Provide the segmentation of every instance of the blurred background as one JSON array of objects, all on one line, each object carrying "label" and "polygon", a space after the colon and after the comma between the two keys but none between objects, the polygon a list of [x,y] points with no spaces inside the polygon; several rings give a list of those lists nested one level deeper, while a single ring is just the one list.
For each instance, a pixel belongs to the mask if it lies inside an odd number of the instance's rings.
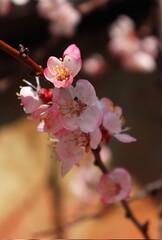
[{"label": "blurred background", "polygon": [[[162,28],[161,1],[155,0],[144,0],[140,1],[132,0],[0,0],[0,38],[18,50],[20,43],[29,48],[29,56],[44,68],[49,56],[61,57],[63,52],[70,44],[74,43],[80,48],[83,61],[83,67],[77,79],[81,78],[88,79],[94,86],[99,98],[108,97],[117,105],[122,107],[127,126],[131,127],[130,134],[136,138],[138,142],[126,145],[113,139],[110,144],[108,149],[103,149],[103,157],[108,158],[109,168],[124,167],[130,172],[133,179],[133,193],[145,187],[149,183],[162,178],[162,75],[161,46]],[[67,238],[71,239],[98,238],[129,238],[141,238],[141,235],[131,222],[125,218],[123,209],[119,206],[103,206],[94,190],[82,185],[79,175],[84,176],[79,168],[74,168],[63,180],[60,176],[60,166],[52,148],[47,135],[36,131],[37,124],[28,120],[16,95],[19,90],[19,86],[24,85],[21,79],[25,79],[35,84],[35,80],[30,70],[9,55],[0,50],[0,190],[0,238],[29,238],[44,239]],[[141,200],[137,199],[130,205],[141,222],[150,220],[149,232],[152,238],[159,238],[159,214],[161,210],[161,197],[159,193]],[[42,79],[41,86],[49,87]],[[84,162],[92,156],[85,156]],[[83,190],[76,194],[76,188]],[[78,185],[73,184],[75,178]]]}]

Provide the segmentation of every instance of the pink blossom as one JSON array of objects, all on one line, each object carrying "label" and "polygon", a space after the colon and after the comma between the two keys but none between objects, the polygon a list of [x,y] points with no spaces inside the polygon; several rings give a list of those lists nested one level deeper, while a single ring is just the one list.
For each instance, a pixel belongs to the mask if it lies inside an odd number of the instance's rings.
[{"label": "pink blossom", "polygon": [[113,38],[121,37],[122,36],[126,36],[130,34],[130,33],[134,33],[135,25],[132,19],[125,15],[121,15],[116,19],[117,20],[113,22],[109,28],[108,32],[110,37]]},{"label": "pink blossom", "polygon": [[84,60],[83,64],[83,68],[84,72],[88,73],[87,74],[95,76],[96,75],[101,75],[106,72],[107,68],[107,65],[102,55],[98,53],[96,53],[92,55],[88,58]]},{"label": "pink blossom", "polygon": [[131,178],[129,174],[125,169],[121,168],[116,168],[116,169],[109,173],[102,175],[97,186],[97,190],[101,197],[101,201],[104,203],[109,204],[118,202],[123,200],[127,198],[129,195],[131,191],[132,187],[131,182]]},{"label": "pink blossom", "polygon": [[44,75],[46,79],[53,83],[55,87],[60,88],[65,88],[72,84],[73,80],[73,79],[77,74],[80,71],[82,63],[81,59],[80,50],[74,43],[67,48],[63,54],[63,60],[61,59],[59,59],[53,56],[49,57],[48,61],[47,62],[47,67],[44,71]]},{"label": "pink blossom", "polygon": [[58,104],[60,108],[60,121],[61,121],[64,128],[73,131],[77,129],[79,127],[80,130],[86,133],[91,132],[93,132],[96,128],[100,126],[102,117],[101,112],[97,106],[96,105],[96,99],[97,101],[95,90],[93,86],[86,80],[78,80],[75,88],[72,86],[67,87],[69,88],[63,89],[59,89],[59,99],[58,96],[58,91],[54,90],[54,98],[55,96],[55,92],[58,100]]},{"label": "pink blossom", "polygon": [[123,133],[124,132],[128,130],[130,128],[125,127],[124,129],[123,127],[125,123],[124,117],[122,115],[122,109],[118,106],[114,106],[114,105],[110,99],[104,98],[100,100],[100,107],[103,113],[103,126],[107,132],[108,133],[104,136],[107,138],[107,136],[109,140],[110,136],[113,136],[120,141],[126,143],[132,142],[136,141],[136,139],[127,134]]},{"label": "pink blossom", "polygon": [[101,140],[101,133],[99,128],[97,128],[94,132],[88,133],[84,133],[79,130],[71,131],[64,131],[64,135],[63,133],[59,138],[58,136],[58,143],[56,147],[56,152],[62,163],[61,170],[62,176],[64,176],[73,166],[74,165],[78,165],[80,161],[83,158],[85,150],[87,151],[91,149],[89,148],[96,149]]},{"label": "pink blossom", "polygon": [[50,20],[49,30],[53,35],[57,36],[61,36],[72,37],[75,33],[77,26],[81,20],[81,15],[79,11],[68,1],[66,0],[49,0],[43,1],[45,0],[39,0],[37,6],[38,11],[40,15],[49,20]]}]

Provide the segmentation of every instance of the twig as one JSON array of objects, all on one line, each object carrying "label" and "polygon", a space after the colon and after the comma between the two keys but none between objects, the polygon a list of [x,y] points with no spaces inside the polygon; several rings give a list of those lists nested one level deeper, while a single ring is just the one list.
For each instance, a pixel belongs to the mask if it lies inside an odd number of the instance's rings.
[{"label": "twig", "polygon": [[29,50],[26,48],[21,44],[19,45],[20,49],[19,51],[12,47],[8,44],[1,40],[0,41],[0,49],[4,51],[10,55],[15,58],[19,61],[26,65],[28,68],[32,69],[32,70],[36,76],[43,76],[44,69],[40,66],[34,61],[30,58],[28,54]]},{"label": "twig", "polygon": [[[149,223],[148,221],[143,224],[140,223],[135,216],[129,206],[128,202],[124,200],[121,203],[124,209],[125,209],[126,217],[130,219],[143,235],[145,238],[146,239],[150,239],[149,235],[148,234],[148,227]],[[104,174],[109,172],[106,168],[101,160],[100,156],[99,152],[100,154],[100,147],[95,150],[93,150],[94,155],[95,157],[95,161],[94,163]]]}]

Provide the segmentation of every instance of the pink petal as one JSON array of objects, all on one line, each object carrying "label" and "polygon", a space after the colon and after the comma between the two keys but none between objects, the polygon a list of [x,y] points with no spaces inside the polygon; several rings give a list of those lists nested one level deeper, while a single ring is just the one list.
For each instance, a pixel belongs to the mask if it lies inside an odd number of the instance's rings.
[{"label": "pink petal", "polygon": [[98,146],[101,140],[102,136],[101,132],[99,128],[97,128],[94,132],[90,133],[90,145],[92,149],[96,149]]},{"label": "pink petal", "polygon": [[121,142],[126,143],[134,142],[137,140],[135,138],[127,134],[123,133],[119,134],[116,134],[113,136]]},{"label": "pink petal", "polygon": [[46,114],[46,113],[50,107],[49,105],[45,104],[42,105],[38,107],[40,108],[37,108],[34,112],[33,110],[32,116],[33,120],[41,120],[39,119],[43,117],[41,116],[45,116],[43,115]]},{"label": "pink petal", "polygon": [[45,68],[44,73],[45,78],[53,83],[54,75],[52,74],[51,73],[48,69],[49,68]]},{"label": "pink petal", "polygon": [[78,121],[77,117],[66,118],[58,116],[60,117],[60,121],[64,128],[68,130],[73,131],[77,129],[78,127]]},{"label": "pink petal", "polygon": [[68,48],[64,51],[63,56],[64,58],[66,55],[70,55],[77,59],[81,59],[81,56],[79,48],[74,44],[70,44],[72,45],[69,45],[69,47],[66,47]]},{"label": "pink petal", "polygon": [[96,99],[96,93],[94,88],[90,82],[86,80],[82,79],[80,80],[78,80],[76,84],[76,93],[78,97],[79,100],[84,103],[88,105],[91,105],[95,103]]},{"label": "pink petal", "polygon": [[104,115],[103,124],[103,125],[109,132],[111,134],[119,133],[121,130],[121,122],[119,118],[116,113],[112,112],[108,112],[108,113]]},{"label": "pink petal", "polygon": [[71,76],[72,75],[73,77],[77,75],[77,74],[80,70],[81,68],[81,64],[80,60],[77,59],[72,56],[68,55],[67,54],[64,58],[64,65],[68,70]]},{"label": "pink petal", "polygon": [[53,56],[51,56],[50,58],[49,56],[47,63],[47,67],[48,69],[51,74],[55,74],[55,69],[57,65],[59,67],[62,66],[61,61],[57,58]]},{"label": "pink petal", "polygon": [[91,132],[92,132],[97,128],[99,127],[99,123],[101,118],[101,113],[99,109],[95,106],[91,106],[84,110],[82,114],[79,119],[79,127],[81,130],[82,131],[86,133]]},{"label": "pink petal", "polygon": [[61,170],[61,172],[62,176],[66,176],[65,175],[73,166],[75,164],[79,163],[79,161],[83,158],[84,152],[84,151],[81,147],[74,145],[70,143],[65,143],[64,141],[60,141],[57,145],[56,150],[56,152],[62,163]]}]

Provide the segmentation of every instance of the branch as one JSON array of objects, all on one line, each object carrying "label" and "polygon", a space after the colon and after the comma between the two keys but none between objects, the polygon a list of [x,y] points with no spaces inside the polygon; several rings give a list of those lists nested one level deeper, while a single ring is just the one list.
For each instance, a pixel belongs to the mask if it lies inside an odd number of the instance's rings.
[{"label": "branch", "polygon": [[19,45],[20,49],[19,51],[12,47],[8,44],[1,40],[0,41],[0,49],[7,53],[18,60],[19,61],[26,65],[28,68],[32,69],[32,70],[36,76],[43,76],[44,69],[40,66],[34,61],[30,58],[28,54],[29,50],[22,45],[21,44]]},{"label": "branch", "polygon": [[[129,205],[127,201],[123,200],[122,202],[121,200],[121,203],[124,209],[125,209],[126,217],[130,219],[143,235],[145,238],[146,239],[150,239],[149,235],[148,234],[148,226],[149,222],[148,221],[143,224],[142,224],[137,220],[129,206]],[[105,173],[109,173],[109,172],[101,160],[100,156],[99,152],[100,154],[100,147],[95,150],[93,150],[94,156],[95,156],[95,160],[94,164],[105,174]]]}]

